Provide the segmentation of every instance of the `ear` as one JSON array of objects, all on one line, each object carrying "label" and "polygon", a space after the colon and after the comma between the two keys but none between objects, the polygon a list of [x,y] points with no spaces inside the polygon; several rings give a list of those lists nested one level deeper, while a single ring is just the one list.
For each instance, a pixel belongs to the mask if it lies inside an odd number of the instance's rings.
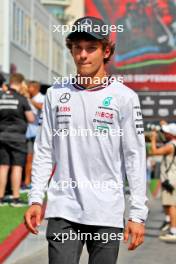
[{"label": "ear", "polygon": [[111,51],[109,45],[107,45],[104,51],[104,58],[108,58],[110,55]]}]

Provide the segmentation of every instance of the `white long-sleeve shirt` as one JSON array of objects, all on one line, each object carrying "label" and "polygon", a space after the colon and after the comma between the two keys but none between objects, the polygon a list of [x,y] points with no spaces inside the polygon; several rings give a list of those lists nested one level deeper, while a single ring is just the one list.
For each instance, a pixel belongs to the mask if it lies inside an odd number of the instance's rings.
[{"label": "white long-sleeve shirt", "polygon": [[[101,87],[93,89],[83,89],[77,85],[70,85],[52,87],[48,89],[44,104],[43,115],[43,121],[34,145],[34,156],[32,170],[32,188],[29,195],[29,202],[30,206],[34,202],[42,203],[46,190],[48,199],[45,218],[54,217],[61,217],[74,222],[90,225],[112,226],[117,227],[123,227],[123,222],[125,205],[124,200],[124,179],[126,174],[128,179],[131,193],[130,200],[130,209],[129,218],[146,219],[148,211],[146,204],[147,199],[146,194],[146,163],[145,144],[143,122],[138,97],[136,93],[121,83],[114,81],[106,87]],[[55,170],[51,180],[48,180],[55,165]]]}]

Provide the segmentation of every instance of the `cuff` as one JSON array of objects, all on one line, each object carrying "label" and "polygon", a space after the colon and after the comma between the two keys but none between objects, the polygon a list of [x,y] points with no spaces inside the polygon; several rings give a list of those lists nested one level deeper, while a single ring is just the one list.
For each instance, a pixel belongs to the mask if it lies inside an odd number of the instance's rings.
[{"label": "cuff", "polygon": [[29,198],[28,205],[37,204],[38,204],[42,205],[43,204],[43,200],[39,198]]}]

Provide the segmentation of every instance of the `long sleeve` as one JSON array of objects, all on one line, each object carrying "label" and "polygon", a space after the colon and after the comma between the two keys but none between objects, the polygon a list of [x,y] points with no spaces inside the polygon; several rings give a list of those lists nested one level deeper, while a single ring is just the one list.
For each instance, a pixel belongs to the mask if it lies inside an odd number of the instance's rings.
[{"label": "long sleeve", "polygon": [[53,146],[52,139],[52,130],[53,132],[52,126],[53,128],[52,121],[52,114],[51,107],[49,99],[49,93],[50,89],[49,89],[45,98],[45,100],[43,108],[43,120],[35,141],[34,146],[34,154],[32,168],[32,187],[29,193],[29,204],[30,206],[33,202],[37,202],[42,204],[45,194],[45,192],[47,188],[48,181],[50,177],[52,171],[53,165],[53,159],[52,155],[53,151],[52,144]]},{"label": "long sleeve", "polygon": [[122,146],[124,158],[125,168],[125,173],[129,182],[130,192],[131,193],[129,201],[130,201],[130,207],[129,218],[141,219],[146,220],[148,212],[148,209],[146,205],[146,201],[148,200],[146,196],[146,153],[144,133],[143,122],[140,106],[139,100],[137,94],[133,93],[131,98],[123,108],[121,120],[121,126],[123,130],[122,142]]}]

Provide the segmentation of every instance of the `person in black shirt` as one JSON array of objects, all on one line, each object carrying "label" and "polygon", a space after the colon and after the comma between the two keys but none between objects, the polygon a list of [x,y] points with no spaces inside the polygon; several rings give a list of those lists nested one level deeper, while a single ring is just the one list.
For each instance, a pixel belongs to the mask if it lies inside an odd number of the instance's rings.
[{"label": "person in black shirt", "polygon": [[7,182],[8,174],[10,166],[11,168],[11,183],[13,195],[13,200],[11,204],[13,206],[19,207],[23,205],[19,198],[19,191],[21,182],[22,174],[22,169],[24,165],[25,161],[26,151],[26,140],[25,135],[27,127],[27,122],[34,122],[34,117],[30,107],[26,98],[19,93],[24,81],[23,75],[16,73],[11,76],[10,81],[10,88],[5,92],[1,91],[0,94],[0,207],[7,204],[4,200],[4,195]]}]

